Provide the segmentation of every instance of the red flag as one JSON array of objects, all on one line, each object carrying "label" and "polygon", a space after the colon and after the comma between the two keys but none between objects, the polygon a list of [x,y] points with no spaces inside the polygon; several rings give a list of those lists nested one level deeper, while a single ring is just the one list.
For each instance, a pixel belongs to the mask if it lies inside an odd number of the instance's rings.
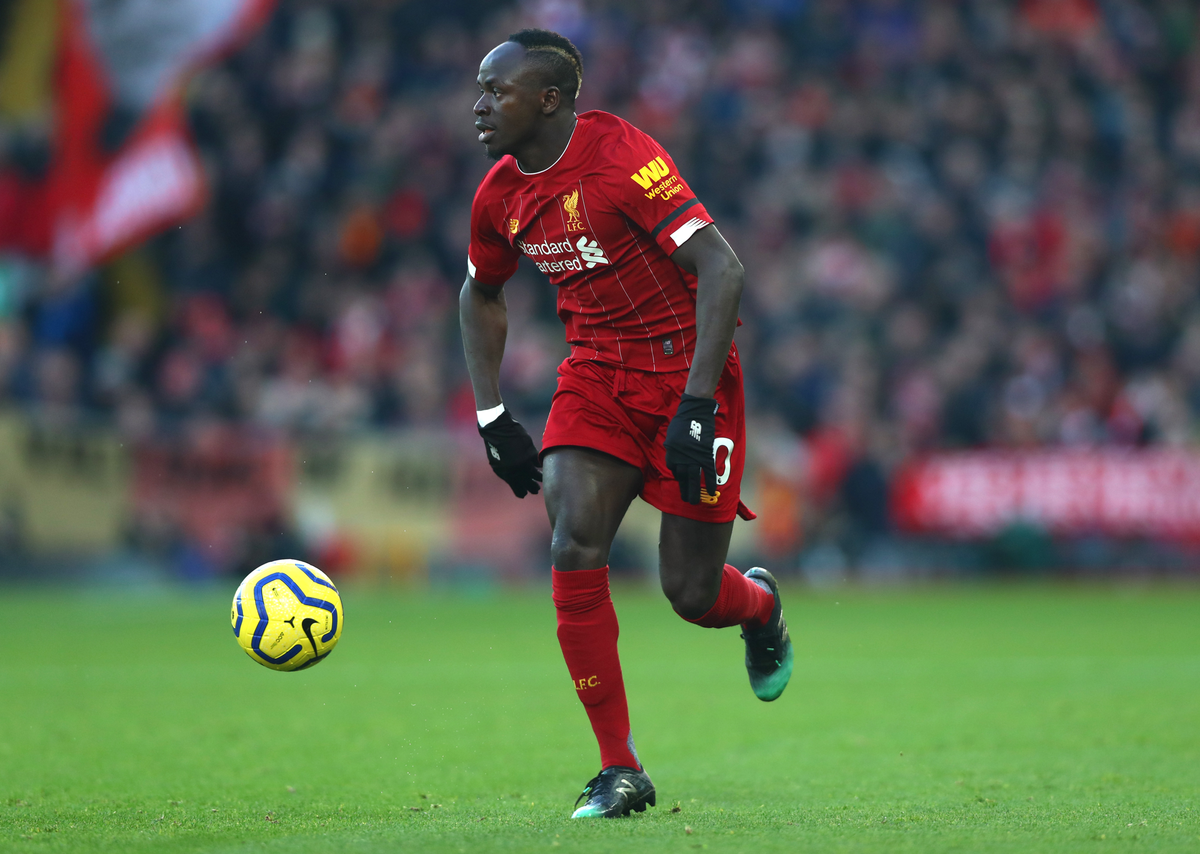
[{"label": "red flag", "polygon": [[[31,195],[26,186],[22,204],[36,210],[35,197],[41,194],[43,223],[32,221],[26,228],[35,238],[23,240],[27,248],[48,252],[54,266],[66,274],[78,273],[193,215],[205,204],[207,193],[203,171],[187,129],[181,92],[188,75],[244,42],[267,17],[276,0],[107,0],[59,0],[61,12],[56,84],[56,126],[51,167],[46,184]],[[130,128],[124,140],[112,140],[113,118],[125,118]]]}]

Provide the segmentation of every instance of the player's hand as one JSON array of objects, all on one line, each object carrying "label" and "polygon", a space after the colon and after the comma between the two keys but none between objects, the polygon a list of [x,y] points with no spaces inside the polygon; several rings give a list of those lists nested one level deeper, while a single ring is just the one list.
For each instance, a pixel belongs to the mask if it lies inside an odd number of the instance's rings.
[{"label": "player's hand", "polygon": [[698,398],[684,392],[675,415],[668,426],[665,442],[666,465],[679,483],[682,500],[695,505],[701,502],[702,472],[706,491],[711,495],[716,495],[716,471],[714,454],[716,401],[710,398]]},{"label": "player's hand", "polygon": [[493,471],[507,483],[518,498],[539,492],[542,479],[537,450],[530,436],[520,423],[514,420],[508,411],[503,411],[500,416],[485,426],[478,428],[484,440],[488,461]]}]

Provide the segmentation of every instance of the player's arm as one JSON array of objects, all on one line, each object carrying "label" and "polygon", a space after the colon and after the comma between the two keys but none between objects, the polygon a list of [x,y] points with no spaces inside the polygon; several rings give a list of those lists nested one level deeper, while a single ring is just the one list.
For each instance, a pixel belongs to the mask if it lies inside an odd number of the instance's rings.
[{"label": "player's arm", "polygon": [[689,377],[675,415],[669,425],[664,443],[666,464],[678,481],[683,501],[700,504],[704,493],[715,497],[717,490],[714,452],[716,403],[714,395],[729,353],[736,327],[744,277],[743,267],[714,224],[709,224],[692,235],[670,255],[674,262],[697,279],[696,312],[696,343]]},{"label": "player's arm", "polygon": [[461,327],[466,361],[478,411],[488,411],[502,404],[499,388],[499,373],[505,346],[508,326],[506,304],[502,287],[495,287],[483,284],[468,275],[461,291],[459,302]]},{"label": "player's arm", "polygon": [[467,255],[467,277],[460,293],[460,321],[466,360],[477,406],[477,420],[489,464],[495,473],[507,482],[517,497],[539,492],[541,479],[538,453],[529,434],[504,408],[499,391],[499,377],[508,329],[507,312],[502,287],[517,269],[519,253],[498,231],[497,213],[487,200],[496,196],[491,183],[494,171],[481,184],[472,205],[471,218],[471,237]]},{"label": "player's arm", "polygon": [[681,177],[670,155],[648,136],[636,131],[626,131],[623,140],[627,148],[617,148],[612,159],[621,167],[609,171],[612,196],[624,214],[646,231],[680,268],[697,277],[696,340],[689,377],[664,441],[666,464],[679,483],[682,500],[699,505],[706,490],[710,499],[717,493],[714,452],[716,402],[714,397],[733,339],[744,276],[742,266],[713,223],[713,219]]},{"label": "player's arm", "polygon": [[744,268],[715,225],[710,224],[696,232],[670,256],[677,265],[697,278],[696,325],[696,344],[685,392],[694,397],[713,398],[733,341],[744,280]]},{"label": "player's arm", "polygon": [[484,440],[488,462],[495,473],[507,482],[517,497],[539,493],[542,478],[537,450],[527,431],[504,409],[499,390],[499,377],[508,328],[506,305],[502,287],[486,285],[468,275],[460,294],[460,320],[466,360],[476,402],[479,431]]}]

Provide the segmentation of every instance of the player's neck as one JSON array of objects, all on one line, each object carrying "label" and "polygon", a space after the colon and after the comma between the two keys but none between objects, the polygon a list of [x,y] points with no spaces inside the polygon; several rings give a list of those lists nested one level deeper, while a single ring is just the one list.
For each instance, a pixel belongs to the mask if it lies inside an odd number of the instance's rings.
[{"label": "player's neck", "polygon": [[572,138],[578,118],[573,112],[568,121],[556,121],[549,123],[537,139],[533,140],[514,155],[521,171],[527,174],[532,174],[544,171],[552,166],[562,157]]}]

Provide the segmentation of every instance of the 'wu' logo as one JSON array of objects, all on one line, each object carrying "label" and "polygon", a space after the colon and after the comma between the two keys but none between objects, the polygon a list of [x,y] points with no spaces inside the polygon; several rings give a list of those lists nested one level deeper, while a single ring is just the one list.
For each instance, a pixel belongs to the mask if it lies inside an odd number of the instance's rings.
[{"label": "'wu' logo", "polygon": [[649,162],[636,173],[630,176],[632,180],[639,184],[644,190],[649,190],[652,184],[666,177],[671,171],[661,156]]},{"label": "'wu' logo", "polygon": [[595,240],[589,242],[586,235],[580,237],[576,245],[583,258],[586,268],[591,269],[597,266],[597,264],[610,264],[610,261],[604,256],[604,251]]}]

